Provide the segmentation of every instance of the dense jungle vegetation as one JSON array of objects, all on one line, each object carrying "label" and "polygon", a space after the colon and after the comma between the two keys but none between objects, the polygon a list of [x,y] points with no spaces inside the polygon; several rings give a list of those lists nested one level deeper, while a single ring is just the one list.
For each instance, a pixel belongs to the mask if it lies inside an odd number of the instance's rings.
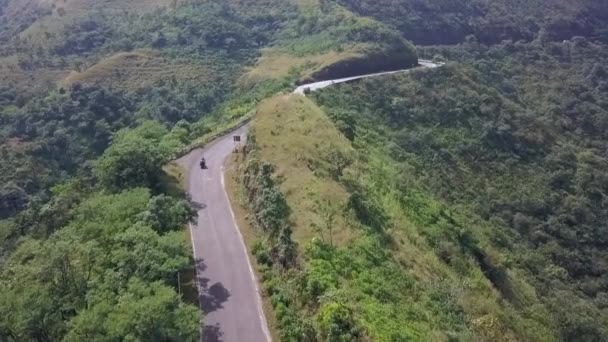
[{"label": "dense jungle vegetation", "polygon": [[[0,0],[0,341],[155,340],[198,341],[201,314],[186,285],[178,283],[192,269],[191,250],[183,227],[197,216],[166,165],[190,145],[256,112],[252,138],[238,162],[240,194],[259,240],[250,242],[279,337],[286,341],[403,341],[410,340],[603,341],[608,339],[608,231],[608,126],[608,4],[598,1],[289,0],[217,0],[40,1]],[[329,88],[308,98],[281,95],[302,81],[412,66],[419,55],[449,62],[445,67]]]}]

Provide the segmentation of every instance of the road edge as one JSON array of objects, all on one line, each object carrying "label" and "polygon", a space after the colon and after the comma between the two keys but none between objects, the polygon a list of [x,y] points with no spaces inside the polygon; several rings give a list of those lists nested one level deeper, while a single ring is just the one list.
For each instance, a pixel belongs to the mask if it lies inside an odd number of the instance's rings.
[{"label": "road edge", "polygon": [[224,195],[229,204],[229,208],[234,226],[239,236],[240,242],[248,263],[250,275],[253,281],[257,295],[257,299],[256,300],[258,315],[262,323],[262,330],[268,342],[272,342],[267,320],[263,309],[262,294],[259,288],[259,284],[252,265],[248,250],[236,218],[229,195],[226,190],[225,181],[225,173],[226,169],[225,166],[228,159],[227,157],[226,159],[221,167],[221,175],[220,179]]}]

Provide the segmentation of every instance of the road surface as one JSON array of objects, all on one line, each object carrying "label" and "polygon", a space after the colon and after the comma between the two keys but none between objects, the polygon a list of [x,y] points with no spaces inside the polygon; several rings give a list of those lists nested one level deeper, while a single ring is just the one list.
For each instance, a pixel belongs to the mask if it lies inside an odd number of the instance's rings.
[{"label": "road surface", "polygon": [[[187,188],[198,211],[198,222],[190,226],[201,308],[205,315],[202,333],[204,342],[222,341],[231,342],[246,341],[254,342],[271,341],[261,302],[259,290],[248,256],[244,242],[236,223],[224,186],[223,164],[236,146],[232,137],[239,134],[244,142],[248,125],[215,141],[204,148],[195,150],[177,161],[187,172]],[[209,168],[201,171],[199,163],[203,154]]]},{"label": "road surface", "polygon": [[425,60],[419,60],[419,66],[415,68],[412,68],[394,71],[376,73],[363,75],[344,78],[317,82],[302,85],[296,88],[293,93],[296,94],[304,95],[305,91],[307,88],[311,91],[314,91],[325,88],[334,84],[344,83],[360,79],[392,74],[406,72],[422,68],[435,68],[439,67],[443,65],[443,63],[435,63],[431,61]]},{"label": "road surface", "polygon": [[[237,226],[224,185],[224,163],[235,147],[233,136],[240,135],[244,143],[249,124],[231,133],[219,138],[202,149],[196,149],[177,161],[187,172],[187,188],[198,211],[198,222],[190,226],[201,308],[205,314],[202,330],[202,337],[205,342],[223,341],[230,342],[256,342],[271,341],[266,319],[263,312],[260,291],[249,259],[244,241]],[[304,94],[305,87],[314,90],[321,89],[334,84],[365,78],[403,72],[408,70],[400,70],[320,82],[300,86],[293,93]],[[420,60],[421,67],[434,68],[442,65]],[[209,169],[201,170],[199,163],[204,155]]]}]

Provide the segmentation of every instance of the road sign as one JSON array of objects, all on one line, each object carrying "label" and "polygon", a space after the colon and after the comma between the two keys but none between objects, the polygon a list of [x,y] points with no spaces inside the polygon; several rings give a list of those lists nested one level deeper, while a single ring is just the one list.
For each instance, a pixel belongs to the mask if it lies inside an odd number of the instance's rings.
[{"label": "road sign", "polygon": [[237,135],[233,137],[234,141],[235,142],[239,142],[241,141],[241,137]]}]

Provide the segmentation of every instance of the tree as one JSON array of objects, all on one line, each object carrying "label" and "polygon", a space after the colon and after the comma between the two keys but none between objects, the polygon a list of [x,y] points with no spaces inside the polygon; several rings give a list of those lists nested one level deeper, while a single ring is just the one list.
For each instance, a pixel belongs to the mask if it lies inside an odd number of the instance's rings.
[{"label": "tree", "polygon": [[314,204],[313,211],[318,215],[321,220],[321,224],[319,225],[313,223],[313,227],[315,231],[319,233],[323,242],[325,242],[324,231],[328,232],[329,243],[333,248],[333,230],[338,209],[331,201],[327,199],[321,200],[316,200]]},{"label": "tree", "polygon": [[165,160],[167,152],[161,147],[155,139],[147,139],[141,136],[136,132],[123,131],[118,134],[115,141],[95,164],[95,173],[102,184],[110,190],[115,191],[141,186],[153,188],[157,184],[162,171],[162,166]]},{"label": "tree", "polygon": [[182,200],[175,199],[166,195],[158,195],[160,196],[153,197],[148,204],[148,208],[142,215],[142,222],[151,227],[161,234],[167,232],[180,229],[189,222],[193,222],[197,214],[189,202]]},{"label": "tree", "polygon": [[329,165],[329,171],[331,175],[335,180],[339,180],[343,175],[345,169],[352,164],[353,160],[347,151],[344,151],[333,144],[330,144],[328,148],[323,152],[323,159],[325,159]]},{"label": "tree", "polygon": [[359,328],[356,325],[353,315],[352,310],[343,304],[332,302],[323,305],[320,309],[317,317],[321,332],[321,340],[330,341],[357,341],[361,339],[362,335]]},{"label": "tree", "polygon": [[145,281],[163,280],[170,284],[175,283],[175,275],[189,265],[190,252],[186,247],[187,244],[181,232],[173,232],[160,236],[151,228],[137,224],[114,237],[111,246],[107,259],[108,263],[104,264],[105,268],[116,271],[115,281],[126,281],[135,276]]},{"label": "tree", "polygon": [[7,184],[0,188],[0,219],[9,217],[13,215],[17,212],[25,208],[29,200],[29,196],[27,194],[22,188],[11,182]]},{"label": "tree", "polygon": [[67,341],[99,340],[144,341],[160,341],[164,340],[179,341],[199,341],[200,311],[194,306],[183,304],[174,290],[159,282],[149,284],[135,277],[129,284],[128,288],[122,291],[118,297],[114,298],[110,292],[98,297],[98,302],[85,310],[71,322],[71,328],[65,339]]}]

